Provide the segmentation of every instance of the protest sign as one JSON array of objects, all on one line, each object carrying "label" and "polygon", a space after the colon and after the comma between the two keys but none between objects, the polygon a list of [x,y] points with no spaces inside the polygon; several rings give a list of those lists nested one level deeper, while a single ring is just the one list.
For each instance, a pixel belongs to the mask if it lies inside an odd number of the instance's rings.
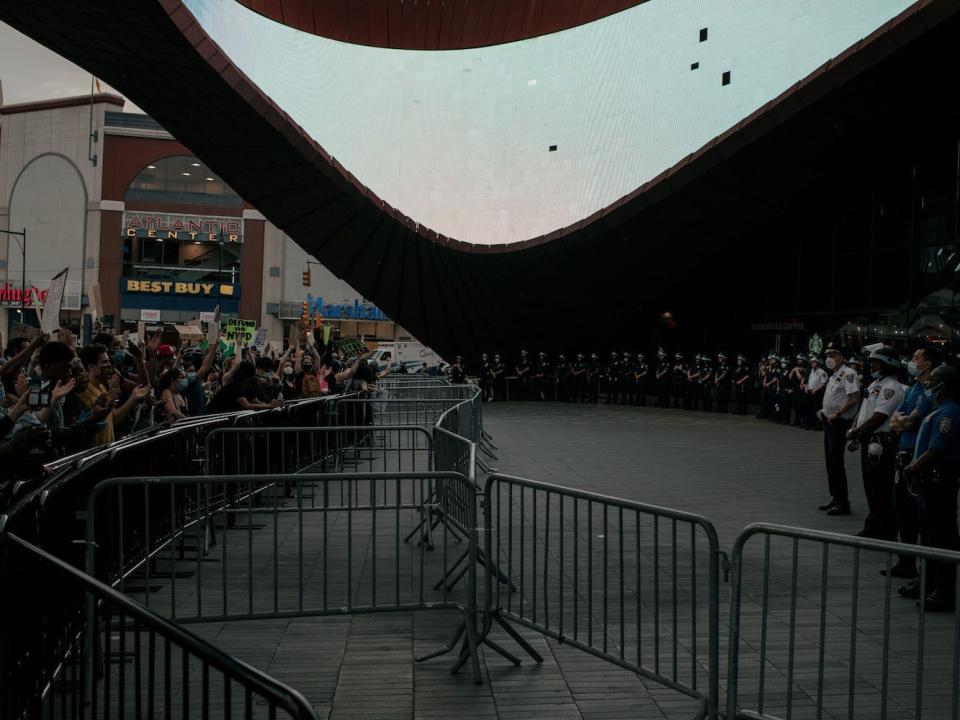
[{"label": "protest sign", "polygon": [[67,277],[68,270],[66,268],[52,278],[47,295],[43,316],[41,320],[41,331],[45,333],[51,334],[59,328],[60,324],[60,313],[62,305]]},{"label": "protest sign", "polygon": [[239,319],[230,319],[226,321],[225,331],[226,329],[225,340],[228,342],[232,342],[249,345],[252,342],[257,331],[257,325],[256,321]]}]

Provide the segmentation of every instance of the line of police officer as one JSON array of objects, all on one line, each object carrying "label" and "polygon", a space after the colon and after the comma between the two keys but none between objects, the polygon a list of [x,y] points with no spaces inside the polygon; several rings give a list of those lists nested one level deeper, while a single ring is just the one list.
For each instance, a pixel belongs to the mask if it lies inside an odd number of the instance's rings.
[{"label": "line of police officer", "polygon": [[[832,516],[851,515],[843,451],[858,453],[868,511],[859,536],[955,550],[960,549],[956,498],[960,487],[960,369],[941,364],[936,348],[920,347],[905,365],[912,384],[906,388],[899,380],[904,365],[896,349],[878,344],[864,349],[864,362],[870,382],[864,391],[857,356],[832,343],[826,348],[827,366],[831,371],[818,415],[824,426],[824,445],[830,500],[819,508]],[[915,557],[905,554],[891,567],[890,576],[910,580],[897,591],[931,611],[953,611],[956,599],[956,563],[929,561],[922,587]]]},{"label": "line of police officer", "polygon": [[747,414],[752,376],[744,356],[738,354],[735,367],[729,364],[725,353],[718,353],[715,361],[708,355],[699,355],[688,365],[680,352],[670,362],[666,351],[659,349],[655,366],[649,365],[643,353],[611,352],[607,362],[601,362],[597,354],[578,353],[571,361],[561,352],[553,363],[543,351],[534,360],[526,350],[522,350],[516,362],[508,366],[500,355],[482,355],[479,371],[480,384],[485,400],[505,399],[508,395],[513,399],[555,400],[569,402],[598,403],[602,393],[605,404],[645,405],[649,395],[655,397],[655,407],[670,407],[671,397],[675,408],[698,409],[728,413],[733,399],[735,413]]}]

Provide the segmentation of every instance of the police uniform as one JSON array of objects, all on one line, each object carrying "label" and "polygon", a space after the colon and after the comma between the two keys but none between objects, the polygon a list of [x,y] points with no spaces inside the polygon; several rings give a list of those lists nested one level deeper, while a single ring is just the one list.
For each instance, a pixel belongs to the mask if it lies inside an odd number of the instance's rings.
[{"label": "police uniform", "polygon": [[673,406],[676,410],[683,406],[686,394],[687,374],[687,370],[682,353],[676,353],[674,360],[674,364],[672,370],[672,386],[674,402]]},{"label": "police uniform", "polygon": [[570,375],[571,367],[564,354],[560,352],[555,366],[556,374],[555,392],[557,400],[565,402],[571,400],[572,388],[572,379]]},{"label": "police uniform", "polygon": [[749,407],[750,386],[752,382],[752,375],[748,365],[746,357],[741,354],[737,358],[737,366],[734,372],[734,387],[736,402],[736,414],[741,415],[747,415]]},{"label": "police uniform", "polygon": [[587,364],[583,353],[578,353],[571,369],[571,386],[572,388],[570,401],[575,402],[586,402],[587,398],[586,388],[587,380]]},{"label": "police uniform", "polygon": [[655,407],[668,408],[669,404],[672,375],[671,366],[666,354],[662,350],[658,352],[658,362],[656,372],[656,385],[657,399],[655,403]]},{"label": "police uniform", "polygon": [[645,407],[646,399],[649,369],[645,357],[644,353],[638,353],[633,372],[634,388],[633,395],[634,399],[634,403]]},{"label": "police uniform", "polygon": [[619,387],[619,397],[622,404],[629,405],[633,405],[635,400],[635,380],[634,376],[635,364],[631,354],[628,352],[624,352],[620,364]]},{"label": "police uniform", "polygon": [[702,409],[707,412],[712,412],[715,386],[715,371],[712,363],[709,357],[704,354],[699,383],[700,385],[700,396]]},{"label": "police uniform", "polygon": [[[898,534],[900,542],[908,544],[916,544],[920,534],[917,499],[910,490],[904,471],[912,462],[919,433],[919,424],[912,429],[906,429],[899,432],[896,465],[897,472],[894,502]],[[897,411],[903,418],[915,415],[921,423],[934,410],[932,402],[927,396],[925,383],[917,381],[906,391],[904,400]],[[910,556],[900,556],[899,564],[904,571],[898,576],[906,577],[917,574],[915,559]]]},{"label": "police uniform", "polygon": [[[822,396],[828,380],[827,372],[820,366],[819,358],[811,356],[810,361],[811,367],[806,377],[804,393],[807,406],[806,421],[806,429],[821,430],[820,422],[816,415],[817,411],[822,405]],[[815,361],[817,366],[813,367]]]},{"label": "police uniform", "polygon": [[718,362],[714,377],[714,384],[716,393],[717,407],[717,412],[725,414],[729,412],[730,384],[731,377],[726,355],[721,353],[717,356]]},{"label": "police uniform", "polygon": [[587,371],[586,375],[587,379],[588,397],[590,403],[597,404],[599,400],[599,395],[601,368],[599,359],[596,353],[592,353],[587,364]]},{"label": "police uniform", "polygon": [[[918,459],[929,450],[938,453],[933,462],[919,479],[918,506],[920,515],[921,541],[924,546],[960,550],[960,540],[958,536],[957,509],[958,479],[960,475],[960,404],[949,398],[943,402],[924,419],[918,433],[915,455]],[[925,606],[932,610],[952,610],[955,602],[956,564],[930,561],[928,567],[930,593]]]},{"label": "police uniform", "polygon": [[822,413],[825,419],[824,426],[824,450],[829,492],[832,500],[823,508],[829,511],[833,506],[849,514],[849,498],[847,478],[845,469],[844,454],[846,443],[846,435],[857,412],[856,404],[849,408],[840,416],[829,421],[847,401],[849,396],[860,391],[859,377],[853,370],[844,364],[835,367],[827,383],[823,398]]},{"label": "police uniform", "polygon": [[696,409],[696,403],[698,402],[700,387],[699,382],[702,359],[698,353],[687,369],[686,378],[686,382],[684,398],[684,410],[690,410]]},{"label": "police uniform", "polygon": [[515,368],[517,379],[517,400],[530,399],[531,381],[531,364],[526,350],[522,350],[519,360]]},{"label": "police uniform", "polygon": [[619,387],[620,364],[617,352],[611,352],[609,361],[605,369],[606,387],[606,391],[607,395],[605,404],[615,403]]},{"label": "police uniform", "polygon": [[[901,384],[894,375],[885,375],[874,380],[867,389],[853,429],[854,432],[877,412],[886,415],[883,423],[870,433],[861,433],[856,437],[860,445],[861,465],[863,484],[868,506],[868,514],[861,534],[866,537],[873,537],[888,540],[895,540],[897,535],[896,517],[894,507],[894,494],[896,439],[890,431],[890,419],[903,402],[904,392]],[[869,451],[872,443],[874,452]]]},{"label": "police uniform", "polygon": [[503,400],[505,396],[506,385],[505,368],[500,355],[496,353],[490,368],[490,374],[492,382],[494,395],[493,396],[495,400]]},{"label": "police uniform", "polygon": [[546,400],[549,389],[549,381],[548,379],[551,375],[551,365],[545,352],[540,352],[531,372],[531,383],[534,400]]},{"label": "police uniform", "polygon": [[479,371],[479,383],[481,391],[481,397],[483,401],[488,401],[492,399],[493,385],[493,378],[491,374],[492,363],[490,361],[487,353],[482,353]]},{"label": "police uniform", "polygon": [[805,384],[806,362],[806,358],[798,354],[796,357],[796,364],[793,370],[791,385],[793,392],[793,418],[791,424],[794,426],[806,425],[807,410],[808,406],[803,389]]}]

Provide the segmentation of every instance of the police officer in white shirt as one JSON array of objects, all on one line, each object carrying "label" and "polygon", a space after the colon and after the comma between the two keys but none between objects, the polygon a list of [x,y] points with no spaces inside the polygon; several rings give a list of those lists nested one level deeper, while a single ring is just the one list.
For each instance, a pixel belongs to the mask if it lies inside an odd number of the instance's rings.
[{"label": "police officer in white shirt", "polygon": [[804,414],[802,426],[806,429],[819,430],[820,426],[816,417],[818,408],[822,405],[821,398],[822,392],[828,381],[828,376],[821,366],[819,357],[812,353],[809,357],[810,370],[801,389],[806,397],[805,406],[809,408]]},{"label": "police officer in white shirt", "polygon": [[863,481],[869,512],[859,536],[895,541],[898,537],[894,499],[897,438],[890,430],[890,419],[904,401],[904,389],[898,378],[901,364],[898,352],[893,347],[881,346],[872,348],[867,359],[872,382],[867,389],[857,419],[847,434],[850,450],[860,449]]},{"label": "police officer in white shirt", "polygon": [[836,344],[832,342],[826,346],[826,366],[832,373],[824,392],[822,409],[817,413],[824,426],[824,446],[828,484],[831,500],[819,508],[834,516],[851,514],[844,460],[844,449],[847,434],[857,410],[860,397],[860,387],[858,375],[844,364],[843,350]]}]

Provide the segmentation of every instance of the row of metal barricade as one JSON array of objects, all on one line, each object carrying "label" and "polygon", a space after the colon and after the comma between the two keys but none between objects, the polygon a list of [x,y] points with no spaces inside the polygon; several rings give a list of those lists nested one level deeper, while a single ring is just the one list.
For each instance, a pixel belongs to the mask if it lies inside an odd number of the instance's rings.
[{"label": "row of metal barricade", "polygon": [[482,680],[481,647],[511,663],[543,660],[536,636],[549,637],[677,693],[676,717],[960,718],[960,612],[933,615],[897,597],[889,571],[895,554],[917,558],[922,577],[960,563],[960,553],[771,525],[751,525],[736,540],[728,557],[710,520],[698,515],[498,473],[477,389],[413,377],[388,382],[375,397],[342,397],[290,406],[279,412],[221,418],[140,438],[102,454],[67,461],[58,476],[29,491],[4,526],[2,581],[19,592],[3,594],[2,717],[277,717],[314,718],[314,711],[300,694],[187,632],[190,624],[387,612],[438,612],[458,616],[449,642],[420,660],[450,654],[455,670],[467,665],[478,683]]}]

